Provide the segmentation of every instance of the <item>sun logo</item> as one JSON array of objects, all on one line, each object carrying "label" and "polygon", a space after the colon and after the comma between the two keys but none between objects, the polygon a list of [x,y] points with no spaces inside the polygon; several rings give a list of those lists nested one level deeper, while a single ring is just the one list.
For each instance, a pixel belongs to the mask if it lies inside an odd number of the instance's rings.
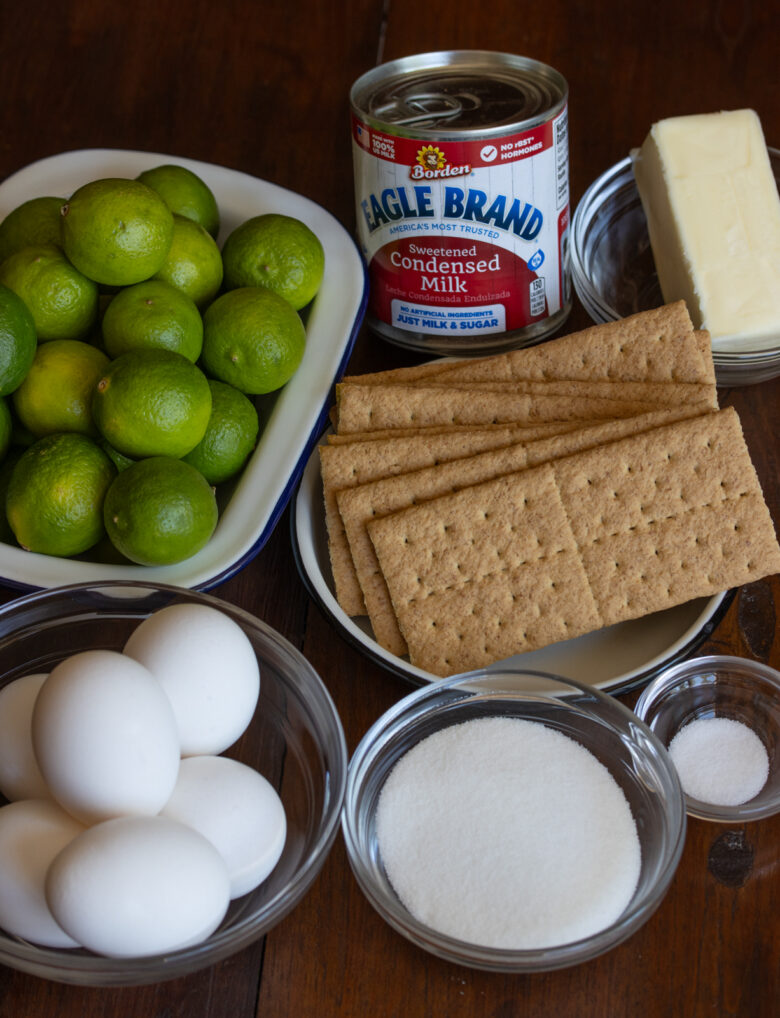
[{"label": "sun logo", "polygon": [[443,169],[447,162],[446,155],[436,146],[428,145],[422,147],[418,152],[416,157],[418,164],[426,170],[434,171]]}]

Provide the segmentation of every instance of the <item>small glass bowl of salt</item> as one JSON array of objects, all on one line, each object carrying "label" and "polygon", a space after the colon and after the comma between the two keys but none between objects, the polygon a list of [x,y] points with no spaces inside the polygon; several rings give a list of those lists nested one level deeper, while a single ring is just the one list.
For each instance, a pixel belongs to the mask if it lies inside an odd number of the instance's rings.
[{"label": "small glass bowl of salt", "polygon": [[765,664],[733,656],[714,655],[690,659],[663,672],[644,689],[635,706],[635,712],[665,745],[681,781],[689,816],[717,822],[736,823],[759,820],[780,811],[780,673]]},{"label": "small glass bowl of salt", "polygon": [[490,971],[523,972],[554,970],[593,959],[631,936],[657,909],[674,875],[684,844],[686,817],[681,785],[662,744],[634,714],[613,698],[583,683],[528,670],[497,668],[438,681],[405,697],[371,727],[355,751],[350,765],[342,824],[350,865],[369,902],[394,929],[425,950],[453,962]]}]

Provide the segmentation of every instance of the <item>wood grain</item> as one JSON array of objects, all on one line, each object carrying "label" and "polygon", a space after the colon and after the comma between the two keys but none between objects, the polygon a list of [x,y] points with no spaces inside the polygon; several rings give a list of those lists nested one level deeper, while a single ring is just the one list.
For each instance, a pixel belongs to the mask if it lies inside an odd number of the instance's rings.
[{"label": "wood grain", "polygon": [[[511,0],[476,5],[465,0],[349,0],[335,5],[309,0],[222,0],[136,0],[131,4],[93,0],[31,4],[0,0],[1,179],[40,157],[88,147],[139,148],[220,163],[290,187],[325,205],[352,231],[354,222],[348,98],[351,82],[381,59],[459,47],[515,52],[553,64],[569,81],[572,208],[591,180],[641,142],[651,123],[664,116],[750,106],[760,114],[769,143],[780,144],[780,108],[777,103],[777,19],[773,4],[705,0],[701,3],[549,0],[542,6]],[[500,976],[453,966],[419,950],[393,931],[371,908],[352,877],[340,837],[309,894],[265,939],[205,972],[157,986],[111,990],[68,988],[0,967],[0,1018],[306,1018],[445,1015],[454,1018],[654,1018],[658,1016],[770,1018],[780,998],[780,817],[732,830],[691,820],[681,865],[659,910],[630,940],[585,966],[534,976]],[[295,570],[286,513],[268,544],[249,566],[214,592],[263,618],[303,651],[323,678],[341,714],[350,752],[375,719],[412,687],[378,668],[343,641],[309,600]],[[780,667],[777,614],[780,597],[778,576],[742,589],[704,650],[745,655]],[[721,404],[736,406],[773,518],[780,519],[780,381],[720,391]],[[347,371],[352,375],[420,361],[362,330]],[[564,331],[592,324],[577,302]],[[16,595],[0,588],[0,602]]]}]

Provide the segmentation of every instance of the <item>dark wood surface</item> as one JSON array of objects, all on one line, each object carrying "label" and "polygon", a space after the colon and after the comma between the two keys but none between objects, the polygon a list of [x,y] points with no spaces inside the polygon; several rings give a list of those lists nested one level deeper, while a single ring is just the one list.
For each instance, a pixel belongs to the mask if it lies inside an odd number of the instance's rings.
[{"label": "dark wood surface", "polygon": [[[220,163],[284,185],[320,202],[352,230],[353,196],[347,94],[355,78],[381,60],[438,49],[481,48],[528,55],[558,67],[570,82],[572,207],[595,176],[640,143],[651,123],[664,116],[750,106],[759,112],[770,144],[780,145],[777,6],[752,0],[657,0],[652,4],[613,0],[473,3],[466,0],[300,0],[226,0],[42,1],[0,0],[0,179],[44,155],[90,147],[145,149]],[[764,1018],[780,1009],[780,821],[779,817],[734,829],[692,821],[679,871],[657,913],[629,941],[594,962],[561,972],[523,977],[492,975],[450,965],[424,953],[393,932],[367,904],[351,875],[340,836],[310,894],[263,941],[199,975],[155,986],[124,990],[76,989],[0,968],[0,1018],[220,1018],[432,1015],[555,1018],[674,1016]],[[294,567],[286,513],[268,544],[250,565],[214,593],[248,609],[277,629],[308,656],[336,700],[351,751],[374,719],[412,688],[376,667],[343,642],[308,598]],[[777,576],[743,589],[705,649],[757,658],[780,668],[776,620],[780,586]],[[720,392],[721,403],[736,405],[774,519],[780,519],[778,452],[780,384],[779,380]],[[362,371],[411,363],[414,357],[362,331],[349,369]],[[591,324],[577,304],[564,332]]]}]

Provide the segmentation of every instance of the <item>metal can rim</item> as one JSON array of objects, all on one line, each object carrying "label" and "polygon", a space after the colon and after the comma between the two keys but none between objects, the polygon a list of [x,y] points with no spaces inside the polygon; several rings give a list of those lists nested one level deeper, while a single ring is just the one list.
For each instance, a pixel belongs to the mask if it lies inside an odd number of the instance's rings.
[{"label": "metal can rim", "polygon": [[[353,113],[368,125],[387,134],[414,139],[432,137],[452,141],[474,137],[487,138],[506,134],[508,130],[520,132],[534,128],[555,118],[568,104],[568,83],[560,71],[533,58],[498,51],[480,50],[443,50],[403,57],[377,65],[362,75],[354,82],[350,91],[350,102]],[[497,68],[518,72],[554,87],[560,97],[551,105],[529,117],[478,128],[458,128],[454,126],[430,127],[412,127],[379,118],[369,112],[366,101],[379,85],[396,76],[417,72],[445,71],[458,66],[468,66],[475,70],[483,69],[486,76]]]}]

